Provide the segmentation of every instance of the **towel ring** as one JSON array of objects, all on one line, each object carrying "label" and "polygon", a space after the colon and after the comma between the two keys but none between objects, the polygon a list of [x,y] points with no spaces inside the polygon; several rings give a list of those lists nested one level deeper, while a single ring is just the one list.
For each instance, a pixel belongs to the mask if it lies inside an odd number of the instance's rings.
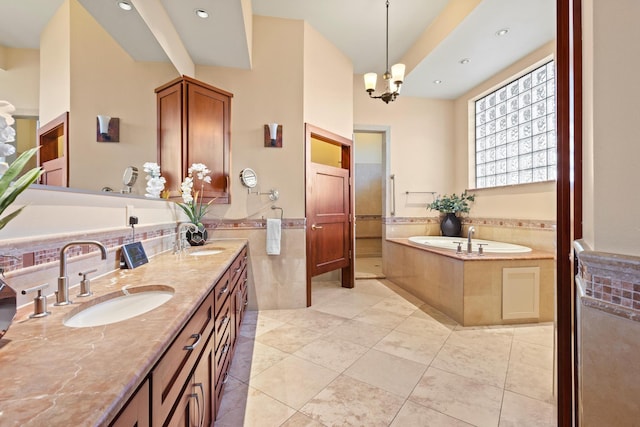
[{"label": "towel ring", "polygon": [[278,207],[274,205],[275,206],[271,206],[271,209],[274,210],[280,210],[280,218],[282,221],[283,217],[283,208],[279,207]]}]

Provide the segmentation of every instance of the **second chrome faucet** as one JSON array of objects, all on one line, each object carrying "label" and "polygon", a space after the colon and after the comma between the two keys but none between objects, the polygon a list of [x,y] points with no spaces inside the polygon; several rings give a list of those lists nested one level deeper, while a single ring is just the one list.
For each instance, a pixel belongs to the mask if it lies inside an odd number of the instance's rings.
[{"label": "second chrome faucet", "polygon": [[63,246],[60,251],[60,274],[58,278],[58,288],[56,292],[56,303],[53,305],[60,306],[67,305],[73,303],[69,299],[69,280],[67,274],[67,263],[66,252],[69,247],[80,245],[93,245],[98,247],[101,252],[102,260],[105,260],[107,256],[107,251],[105,246],[100,242],[92,240],[80,240],[70,242]]}]

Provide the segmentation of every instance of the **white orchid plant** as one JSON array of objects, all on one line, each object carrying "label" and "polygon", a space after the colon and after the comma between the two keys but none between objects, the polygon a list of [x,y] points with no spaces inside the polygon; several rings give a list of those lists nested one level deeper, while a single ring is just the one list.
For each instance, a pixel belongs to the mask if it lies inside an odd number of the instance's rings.
[{"label": "white orchid plant", "polygon": [[[22,153],[10,166],[5,162],[0,162],[0,215],[13,203],[19,194],[23,192],[26,188],[37,180],[43,172],[40,168],[34,168],[28,171],[21,176],[14,182],[13,181],[20,173],[31,157],[37,152],[38,148],[36,147]],[[15,109],[11,104],[6,101],[0,101],[0,157],[11,155],[15,153],[15,147],[7,142],[15,142],[15,130],[12,126],[15,122],[12,116]],[[0,229],[4,228],[7,224],[21,212],[24,206],[11,213],[0,218]]]},{"label": "white orchid plant", "polygon": [[143,169],[147,174],[146,179],[147,183],[145,196],[151,198],[159,198],[164,188],[166,182],[165,178],[161,176],[160,167],[157,163],[153,162],[147,162],[143,164]]},{"label": "white orchid plant", "polygon": [[[177,204],[185,213],[193,224],[197,225],[199,229],[203,229],[202,219],[206,214],[210,205],[215,199],[210,200],[208,203],[204,204],[203,201],[204,183],[211,183],[211,177],[210,175],[212,171],[208,169],[206,165],[201,163],[193,163],[188,170],[188,175],[181,184],[181,190],[183,203],[177,202]],[[199,181],[199,190],[194,190],[194,184],[196,180]]]}]

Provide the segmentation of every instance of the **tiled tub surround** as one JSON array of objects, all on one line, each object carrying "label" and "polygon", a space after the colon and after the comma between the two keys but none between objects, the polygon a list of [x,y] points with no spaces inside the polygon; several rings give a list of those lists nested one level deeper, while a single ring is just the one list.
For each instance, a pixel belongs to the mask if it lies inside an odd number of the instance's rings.
[{"label": "tiled tub surround", "polygon": [[574,242],[579,274],[576,278],[576,309],[578,321],[577,330],[580,383],[580,418],[582,426],[625,425],[637,425],[640,412],[640,401],[636,398],[640,393],[637,362],[640,349],[640,257],[592,251],[583,241]]},{"label": "tiled tub surround", "polygon": [[175,289],[174,297],[163,305],[143,315],[114,324],[97,327],[74,329],[61,324],[78,305],[60,307],[50,306],[51,316],[29,320],[30,307],[21,308],[16,319],[0,343],[0,379],[2,377],[0,426],[56,426],[103,425],[115,416],[204,297],[246,243],[244,239],[215,241],[215,245],[225,247],[224,253],[202,257],[165,253],[152,258],[149,263],[134,270],[120,270],[92,281],[94,296],[84,299],[88,301],[126,286],[151,285],[169,285]]},{"label": "tiled tub surround", "polygon": [[[531,253],[519,254],[486,254],[482,256],[456,253],[447,249],[427,248],[411,243],[405,238],[388,238],[386,242],[386,252],[383,260],[385,276],[391,281],[449,316],[464,326],[491,325],[538,322],[546,322],[554,320],[554,254],[534,249]],[[535,319],[503,319],[502,305],[503,301],[503,268],[539,267],[539,317]]]},{"label": "tiled tub surround", "polygon": [[[474,238],[512,243],[534,248],[533,253],[521,255],[485,255],[480,259],[458,257],[450,252],[433,250],[429,253],[425,247],[421,249],[407,241],[407,237],[423,235],[440,236],[440,217],[383,217],[383,272],[386,277],[443,311],[448,307],[448,314],[461,323],[484,324],[518,323],[512,320],[504,323],[501,319],[501,293],[502,267],[519,267],[537,265],[541,266],[540,283],[540,322],[553,320],[555,231],[555,223],[551,221],[497,218],[476,218],[464,216],[460,219],[463,225],[462,234],[466,238],[469,226],[473,225],[475,229]],[[470,283],[466,288],[462,286],[464,279]],[[446,286],[442,283],[456,283],[456,286]],[[467,320],[465,310],[469,313]]]}]

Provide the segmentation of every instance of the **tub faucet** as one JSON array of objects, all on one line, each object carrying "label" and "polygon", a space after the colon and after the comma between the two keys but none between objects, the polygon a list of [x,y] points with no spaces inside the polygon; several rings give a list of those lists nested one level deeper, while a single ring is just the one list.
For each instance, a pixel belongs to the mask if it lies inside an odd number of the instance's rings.
[{"label": "tub faucet", "polygon": [[475,232],[475,230],[474,226],[470,226],[468,230],[468,235],[467,250],[467,254],[471,254],[472,252],[472,237]]},{"label": "tub faucet", "polygon": [[100,242],[92,240],[80,240],[70,242],[63,246],[60,251],[60,275],[58,278],[58,290],[55,292],[56,296],[56,303],[53,305],[60,306],[67,305],[73,303],[69,299],[69,286],[67,272],[67,264],[66,251],[69,247],[79,245],[94,245],[100,248],[102,260],[105,260],[107,256],[107,251],[105,246]]}]

